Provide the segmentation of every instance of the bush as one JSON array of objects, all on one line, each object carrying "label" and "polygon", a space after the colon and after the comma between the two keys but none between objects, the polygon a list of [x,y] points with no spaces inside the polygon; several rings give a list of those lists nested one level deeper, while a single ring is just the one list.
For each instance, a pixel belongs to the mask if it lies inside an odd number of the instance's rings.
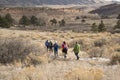
[{"label": "bush", "polygon": [[5,15],[5,18],[8,23],[10,26],[14,24],[13,23],[14,20],[9,13]]},{"label": "bush", "polygon": [[77,15],[75,19],[76,20],[80,19],[79,15],[78,17]]},{"label": "bush", "polygon": [[94,57],[102,57],[103,53],[103,49],[99,47],[94,47],[90,49],[89,53],[88,53],[91,58]]},{"label": "bush", "polygon": [[64,77],[64,80],[102,80],[103,76],[104,75],[102,70],[101,69],[93,68],[87,68],[83,67],[85,68],[80,67],[80,68],[73,70],[72,71],[67,73]]},{"label": "bush", "polygon": [[6,18],[0,16],[0,27],[5,28],[10,28],[10,24],[8,22]]},{"label": "bush", "polygon": [[101,19],[101,22],[98,27],[98,31],[101,32],[102,32],[106,31],[106,27]]},{"label": "bush", "polygon": [[39,22],[37,17],[33,16],[32,16],[30,20],[30,23],[34,25],[39,25]]},{"label": "bush", "polygon": [[120,13],[117,18],[118,19],[120,19]]},{"label": "bush", "polygon": [[41,26],[45,26],[46,24],[45,20],[41,18],[39,20],[39,25]]},{"label": "bush", "polygon": [[93,23],[91,27],[91,31],[96,32],[98,32],[98,25],[97,27],[96,23]]},{"label": "bush", "polygon": [[114,29],[120,29],[120,20],[118,20],[118,21],[114,27]]},{"label": "bush", "polygon": [[118,64],[120,63],[120,53],[118,52],[115,53],[114,52],[111,58],[111,62],[109,63],[113,64],[111,65]]},{"label": "bush", "polygon": [[50,19],[51,25],[55,24],[56,26],[57,22],[57,21],[54,17],[51,21]]},{"label": "bush", "polygon": [[23,39],[15,38],[7,39],[7,38],[5,39],[0,39],[0,63],[5,64],[10,64],[16,62],[20,62],[25,65],[31,65],[31,64],[35,65],[41,63],[41,62],[37,60],[37,57],[40,57],[38,56],[43,55],[44,51],[45,52],[42,46],[39,45],[38,47],[36,44],[33,44],[29,41]]},{"label": "bush", "polygon": [[29,25],[30,24],[30,20],[25,16],[23,15],[21,19],[19,20],[19,24],[24,25]]},{"label": "bush", "polygon": [[84,23],[87,21],[84,19],[82,19],[81,22]]},{"label": "bush", "polygon": [[107,44],[107,43],[106,39],[99,39],[95,41],[94,42],[94,46],[97,47],[102,47]]},{"label": "bush", "polygon": [[64,19],[63,18],[60,22],[59,20],[59,25],[61,26],[65,26],[65,22],[66,23]]}]

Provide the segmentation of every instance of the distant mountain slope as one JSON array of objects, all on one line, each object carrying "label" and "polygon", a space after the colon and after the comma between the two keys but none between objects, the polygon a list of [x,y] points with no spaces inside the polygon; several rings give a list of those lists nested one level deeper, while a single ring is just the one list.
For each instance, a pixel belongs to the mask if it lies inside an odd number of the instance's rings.
[{"label": "distant mountain slope", "polygon": [[107,1],[113,1],[111,0],[0,0],[0,4],[3,5],[40,5],[44,4],[55,5],[59,5],[57,4],[61,5],[72,4],[90,4],[99,3],[103,3]]},{"label": "distant mountain slope", "polygon": [[116,3],[112,4],[103,6],[98,9],[92,11],[89,13],[98,13],[100,15],[113,15],[120,14],[120,4],[117,4]]}]

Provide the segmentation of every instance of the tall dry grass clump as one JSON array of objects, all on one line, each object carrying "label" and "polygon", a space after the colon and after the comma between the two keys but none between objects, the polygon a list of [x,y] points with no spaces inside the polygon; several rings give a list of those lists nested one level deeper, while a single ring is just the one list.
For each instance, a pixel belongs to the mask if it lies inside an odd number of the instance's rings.
[{"label": "tall dry grass clump", "polygon": [[8,80],[44,80],[44,79],[43,75],[42,70],[38,69],[35,68],[31,66],[32,67],[29,67],[25,68],[20,71],[16,72],[12,72],[12,77]]},{"label": "tall dry grass clump", "polygon": [[104,75],[102,70],[96,68],[92,68],[88,69],[89,68],[84,68],[80,67],[80,68],[74,70],[66,74],[64,80],[102,80],[103,76]]},{"label": "tall dry grass clump", "polygon": [[13,64],[19,62],[22,64],[27,65],[33,64],[35,65],[41,63],[40,58],[45,52],[46,51],[42,48],[44,48],[43,46],[32,41],[19,38],[2,38],[4,39],[0,39],[0,63],[5,64]]},{"label": "tall dry grass clump", "polygon": [[113,54],[111,58],[111,62],[109,63],[113,64],[111,65],[118,64],[120,63],[120,52],[117,52],[113,53]]}]

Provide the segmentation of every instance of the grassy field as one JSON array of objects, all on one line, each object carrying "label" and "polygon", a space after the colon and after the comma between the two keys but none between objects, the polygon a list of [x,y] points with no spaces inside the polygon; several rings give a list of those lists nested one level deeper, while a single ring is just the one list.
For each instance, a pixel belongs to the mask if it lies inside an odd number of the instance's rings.
[{"label": "grassy field", "polygon": [[[67,31],[63,32],[62,31],[50,32],[40,32],[37,30],[27,30],[29,31],[23,30],[16,30],[4,29],[0,29],[0,55],[2,55],[5,57],[1,57],[1,61],[4,62],[0,64],[0,79],[3,80],[82,80],[119,80],[120,69],[119,62],[120,57],[119,53],[120,47],[120,35],[119,33],[113,34],[105,32],[106,33],[76,33],[71,31]],[[46,51],[46,47],[45,49],[44,43],[47,39],[53,41],[53,42],[57,40],[59,44],[60,45],[61,45],[63,41],[68,41],[67,42],[69,46],[68,54],[68,58],[64,61],[63,55],[60,48],[59,53],[59,57],[55,60],[54,57],[53,53],[47,52]],[[74,45],[77,40],[81,45],[80,60],[77,61],[75,56],[72,50]],[[14,54],[10,53],[10,51],[14,52]],[[10,61],[7,64],[6,61]],[[15,56],[16,57],[18,58],[16,60]],[[26,51],[27,49],[27,53],[26,55]]]},{"label": "grassy field", "polygon": [[[57,5],[56,8],[31,8],[33,7],[27,8],[8,8],[0,9],[0,15],[3,16],[8,13],[12,14],[11,15],[15,20],[14,25],[7,29],[3,28],[0,28],[0,80],[119,80],[120,78],[120,34],[118,33],[111,33],[112,30],[113,32],[113,27],[115,26],[117,21],[116,17],[101,19],[100,15],[94,14],[90,14],[87,12],[91,10],[84,10],[80,8],[57,8]],[[68,50],[67,59],[64,59],[63,54],[61,48],[59,50],[59,58],[58,56],[55,60],[54,55],[52,52],[47,52],[46,48],[44,44],[46,40],[52,40],[52,42],[58,41],[58,43],[61,47],[63,41],[66,41],[68,45]],[[24,27],[22,26],[24,25],[19,25],[19,19],[24,15],[25,15],[29,18],[33,15],[34,15],[38,18],[42,19],[46,22],[46,26],[38,26],[28,25]],[[107,29],[107,31],[102,33],[95,33],[91,32],[91,25],[95,22],[98,26],[101,21],[102,19]],[[76,42],[77,42],[81,45],[81,49],[79,54],[80,58],[79,60],[76,60],[76,57],[73,52],[73,48]],[[59,22],[63,18],[66,22],[65,26],[59,26]],[[56,19],[58,23],[55,25],[51,25],[50,20],[52,19],[54,18]],[[85,22],[81,22],[83,16],[85,16],[88,18],[85,18]],[[80,19],[76,19],[76,17],[80,17]]]}]

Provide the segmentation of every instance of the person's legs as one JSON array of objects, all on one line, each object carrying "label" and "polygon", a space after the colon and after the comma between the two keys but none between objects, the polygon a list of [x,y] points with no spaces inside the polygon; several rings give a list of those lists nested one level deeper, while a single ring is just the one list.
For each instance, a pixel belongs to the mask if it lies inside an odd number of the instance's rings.
[{"label": "person's legs", "polygon": [[55,58],[58,57],[58,51],[54,51],[54,54]]},{"label": "person's legs", "polygon": [[75,54],[77,58],[77,60],[79,60],[79,56],[78,53],[75,53]]},{"label": "person's legs", "polygon": [[64,59],[66,59],[67,55],[66,57],[66,53],[64,53]]},{"label": "person's legs", "polygon": [[65,49],[65,54],[64,52],[65,55],[64,57],[66,60],[67,56],[67,49]]},{"label": "person's legs", "polygon": [[49,51],[49,46],[47,46],[47,51]]}]

